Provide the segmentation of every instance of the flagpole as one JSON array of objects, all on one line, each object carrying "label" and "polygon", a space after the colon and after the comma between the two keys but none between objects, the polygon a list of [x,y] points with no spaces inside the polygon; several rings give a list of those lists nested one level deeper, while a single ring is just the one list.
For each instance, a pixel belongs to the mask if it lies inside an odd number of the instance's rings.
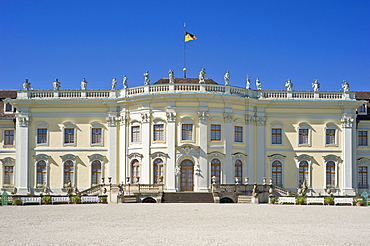
[{"label": "flagpole", "polygon": [[184,74],[184,78],[186,78],[186,69],[187,71],[186,66],[186,44],[185,40],[186,32],[186,23],[184,23],[184,33],[183,37],[184,47],[184,66],[183,70]]}]

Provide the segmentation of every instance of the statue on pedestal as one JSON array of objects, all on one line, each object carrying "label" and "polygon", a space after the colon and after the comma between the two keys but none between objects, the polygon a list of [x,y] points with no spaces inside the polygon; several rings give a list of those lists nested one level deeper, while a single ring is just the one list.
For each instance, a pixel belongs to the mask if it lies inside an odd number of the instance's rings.
[{"label": "statue on pedestal", "polygon": [[174,84],[175,82],[174,70],[169,70],[169,84]]},{"label": "statue on pedestal", "polygon": [[53,89],[55,90],[59,90],[59,89],[61,86],[59,81],[58,80],[57,78],[53,83],[52,86],[53,84]]},{"label": "statue on pedestal", "polygon": [[30,89],[31,83],[28,82],[28,79],[25,79],[25,82],[23,84],[23,90],[27,90],[28,91]]},{"label": "statue on pedestal", "polygon": [[128,80],[125,74],[123,77],[123,87],[125,88],[129,87],[128,86],[127,80]]},{"label": "statue on pedestal", "polygon": [[149,74],[147,70],[143,75],[144,75],[144,85],[149,85],[150,81],[149,76]]},{"label": "statue on pedestal", "polygon": [[286,88],[287,86],[287,91],[292,91],[293,83],[291,83],[291,79],[288,79],[285,85]]},{"label": "statue on pedestal", "polygon": [[248,74],[246,77],[246,89],[250,89],[251,84],[250,77]]},{"label": "statue on pedestal", "polygon": [[314,83],[312,83],[312,88],[313,88],[315,92],[319,91],[320,85],[320,83],[319,85],[317,78],[316,80],[315,78]]},{"label": "statue on pedestal", "polygon": [[112,85],[111,90],[116,90],[116,86],[117,82],[116,77],[113,79],[112,80]]},{"label": "statue on pedestal", "polygon": [[225,85],[229,85],[230,74],[229,71],[227,71],[224,76],[224,79]]},{"label": "statue on pedestal", "polygon": [[256,80],[256,84],[257,90],[262,90],[262,84],[257,76]]},{"label": "statue on pedestal", "polygon": [[255,183],[253,187],[252,194],[252,196],[257,197],[259,192],[258,189],[258,185]]},{"label": "statue on pedestal", "polygon": [[71,180],[69,180],[67,186],[67,194],[72,194],[73,190],[73,189],[72,185]]},{"label": "statue on pedestal", "polygon": [[203,68],[202,69],[199,73],[199,83],[205,83],[205,79],[204,81],[206,73],[205,70],[207,69]]},{"label": "statue on pedestal", "polygon": [[85,78],[83,78],[83,80],[81,82],[81,90],[86,90],[87,86],[87,82]]},{"label": "statue on pedestal", "polygon": [[349,83],[345,80],[343,80],[343,82],[342,87],[344,92],[348,92],[350,89]]}]

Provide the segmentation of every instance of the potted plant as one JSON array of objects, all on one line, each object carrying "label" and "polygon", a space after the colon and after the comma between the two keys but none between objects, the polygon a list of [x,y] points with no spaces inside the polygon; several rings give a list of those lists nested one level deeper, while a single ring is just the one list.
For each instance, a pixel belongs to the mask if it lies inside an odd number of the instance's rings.
[{"label": "potted plant", "polygon": [[107,197],[100,197],[100,202],[104,204],[107,204]]},{"label": "potted plant", "polygon": [[357,206],[363,206],[364,205],[364,201],[362,200],[357,200],[356,203]]},{"label": "potted plant", "polygon": [[43,196],[42,199],[42,203],[45,204],[50,204],[51,202],[51,197],[49,196]]},{"label": "potted plant", "polygon": [[78,204],[81,203],[81,198],[78,196],[74,196],[71,198],[71,202],[74,204]]},{"label": "potted plant", "polygon": [[277,199],[275,198],[271,198],[270,201],[271,204],[275,204],[277,201]]},{"label": "potted plant", "polygon": [[22,204],[22,200],[18,198],[17,198],[13,199],[13,200],[12,204],[17,206]]},{"label": "potted plant", "polygon": [[334,198],[332,197],[325,197],[324,199],[324,203],[328,205],[333,205],[334,203]]},{"label": "potted plant", "polygon": [[305,198],[304,197],[300,197],[296,199],[296,203],[300,205],[306,204],[305,203]]}]

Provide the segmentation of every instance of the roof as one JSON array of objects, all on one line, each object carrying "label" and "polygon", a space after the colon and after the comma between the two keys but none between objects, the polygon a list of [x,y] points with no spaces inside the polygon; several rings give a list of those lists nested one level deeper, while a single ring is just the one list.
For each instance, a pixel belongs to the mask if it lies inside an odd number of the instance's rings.
[{"label": "roof", "polygon": [[17,91],[13,90],[0,90],[0,99],[11,98],[16,98],[17,96]]},{"label": "roof", "polygon": [[6,98],[13,98],[13,99],[17,97],[17,91],[13,90],[0,90],[0,119],[13,119],[14,117],[14,113],[9,113],[5,114],[4,109],[4,103],[2,101]]},{"label": "roof", "polygon": [[[195,78],[175,78],[175,84],[199,84],[199,79]],[[169,78],[161,78],[161,79],[154,83],[155,84],[169,84]],[[217,85],[218,83],[211,79],[207,79],[207,78],[203,80],[205,80],[205,84],[215,84]]]},{"label": "roof", "polygon": [[363,100],[370,100],[370,92],[366,91],[359,91],[354,95],[356,95],[356,99]]}]

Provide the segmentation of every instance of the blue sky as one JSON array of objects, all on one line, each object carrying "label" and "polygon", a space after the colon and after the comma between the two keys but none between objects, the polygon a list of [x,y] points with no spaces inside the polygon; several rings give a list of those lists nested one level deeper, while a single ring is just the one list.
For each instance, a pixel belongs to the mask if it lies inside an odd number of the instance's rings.
[{"label": "blue sky", "polygon": [[318,79],[321,85],[321,90],[339,90],[343,80],[348,80],[352,90],[370,90],[370,1],[333,0],[289,1],[280,0],[258,1],[140,1],[24,0],[0,0],[0,89],[21,89],[24,79],[28,78],[34,89],[52,89],[52,82],[58,77],[63,89],[78,89],[83,77],[88,81],[88,89],[110,89],[112,78],[116,77],[119,82],[117,88],[122,88],[122,76],[127,74],[129,87],[143,85],[143,73],[148,69],[152,83],[168,75],[168,69],[174,69],[176,77],[183,77],[183,23],[187,22],[187,30],[199,39],[187,43],[187,78],[198,78],[198,72],[204,67],[208,77],[223,85],[223,74],[230,69],[230,85],[245,87],[245,76],[249,74],[253,82],[257,76],[261,79],[263,89],[285,89],[284,84],[289,77],[294,84],[293,90],[312,90],[311,85],[314,79]]}]

